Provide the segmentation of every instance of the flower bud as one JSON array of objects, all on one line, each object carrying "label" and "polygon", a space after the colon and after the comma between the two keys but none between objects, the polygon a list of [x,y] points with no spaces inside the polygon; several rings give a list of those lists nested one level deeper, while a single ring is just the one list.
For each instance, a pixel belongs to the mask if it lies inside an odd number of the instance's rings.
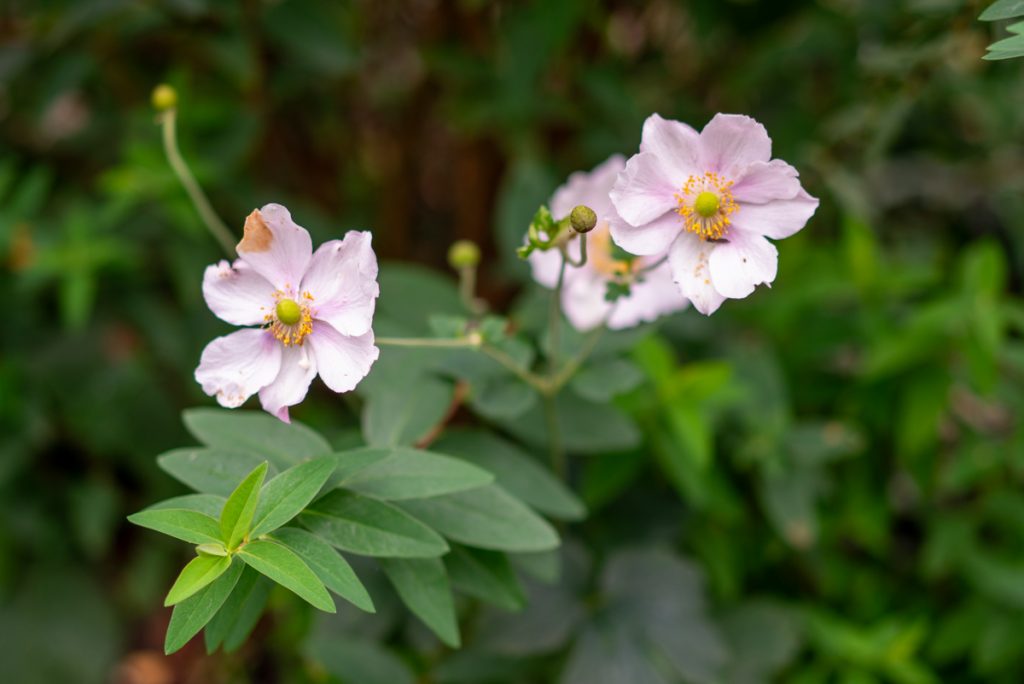
[{"label": "flower bud", "polygon": [[475,267],[479,264],[481,256],[479,247],[474,242],[467,240],[459,240],[452,244],[448,252],[448,261],[451,267],[456,270]]},{"label": "flower bud", "polygon": [[587,233],[594,229],[598,220],[595,212],[590,208],[584,205],[578,205],[572,211],[570,215],[570,221],[573,228],[577,233]]},{"label": "flower bud", "polygon": [[151,96],[152,105],[155,109],[162,112],[176,107],[177,101],[177,95],[175,89],[167,84],[161,84],[155,87]]}]

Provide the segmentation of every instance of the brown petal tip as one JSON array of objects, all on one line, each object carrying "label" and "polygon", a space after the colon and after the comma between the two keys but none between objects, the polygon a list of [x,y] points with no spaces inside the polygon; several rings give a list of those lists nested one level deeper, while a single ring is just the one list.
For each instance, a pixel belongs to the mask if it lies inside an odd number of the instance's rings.
[{"label": "brown petal tip", "polygon": [[247,217],[244,226],[244,236],[235,249],[240,253],[245,252],[252,253],[269,251],[274,236],[266,224],[259,210],[253,210]]}]

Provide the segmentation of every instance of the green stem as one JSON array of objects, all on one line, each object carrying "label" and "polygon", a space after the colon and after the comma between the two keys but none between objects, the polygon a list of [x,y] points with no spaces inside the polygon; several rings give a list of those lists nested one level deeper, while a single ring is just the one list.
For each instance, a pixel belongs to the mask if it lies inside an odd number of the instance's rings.
[{"label": "green stem", "polygon": [[377,337],[375,340],[376,345],[387,346],[427,348],[480,348],[480,341],[471,338],[455,339],[433,338],[405,338]]},{"label": "green stem", "polygon": [[556,397],[554,393],[548,393],[543,398],[543,405],[548,438],[549,446],[549,454],[553,471],[557,474],[560,479],[565,480],[566,474],[566,462],[565,453],[561,441],[560,428],[558,423],[557,410],[555,401]]},{"label": "green stem", "polygon": [[516,375],[520,379],[532,387],[541,394],[545,396],[549,393],[547,378],[536,375],[521,365],[513,358],[500,349],[489,345],[482,345],[481,351],[496,361],[504,367]]},{"label": "green stem", "polygon": [[553,375],[557,371],[560,342],[561,307],[561,296],[567,262],[567,258],[564,250],[560,250],[562,258],[556,283],[550,302],[549,311],[549,349],[547,366],[549,375]]},{"label": "green stem", "polygon": [[573,260],[565,253],[565,258],[568,264],[577,268],[583,267],[587,262],[588,257],[587,250],[587,233],[579,233],[580,237],[580,257],[578,261]]},{"label": "green stem", "polygon": [[235,258],[235,240],[230,231],[214,210],[206,196],[191,172],[178,147],[176,133],[176,110],[170,109],[159,116],[163,131],[163,143],[170,166],[208,229],[230,258]]}]

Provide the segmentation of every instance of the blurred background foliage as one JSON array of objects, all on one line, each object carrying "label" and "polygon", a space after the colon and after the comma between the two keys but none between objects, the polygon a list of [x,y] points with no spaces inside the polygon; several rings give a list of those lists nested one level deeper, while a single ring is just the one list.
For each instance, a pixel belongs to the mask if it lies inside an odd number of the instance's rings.
[{"label": "blurred background foliage", "polygon": [[[951,0],[406,1],[10,0],[0,7],[0,292],[0,658],[7,682],[149,682],[519,682],[1018,682],[1024,679],[1024,352],[1024,83],[1019,62],[985,63],[984,46],[1006,35],[1002,26],[975,22],[986,2]],[[749,113],[767,125],[778,156],[793,163],[823,205],[806,230],[783,243],[778,281],[707,319],[689,310],[653,328],[609,338],[625,355],[573,385],[605,413],[577,411],[566,438],[575,451],[569,479],[591,510],[587,520],[567,527],[562,558],[540,557],[523,567],[530,603],[518,613],[463,604],[465,649],[453,653],[382,598],[378,613],[319,621],[283,594],[241,653],[205,658],[197,644],[166,660],[158,653],[169,611],[157,607],[186,550],[126,524],[124,515],[181,489],[155,467],[154,455],[189,441],[178,419],[182,407],[211,404],[191,378],[203,344],[228,329],[208,312],[199,293],[202,268],[221,257],[166,165],[148,94],[162,80],[178,88],[182,147],[219,211],[236,230],[253,206],[283,202],[318,241],[369,226],[382,259],[442,268],[446,247],[458,237],[484,246],[483,294],[528,331],[540,298],[513,252],[534,210],[570,172],[637,148],[642,120],[653,111],[700,126],[716,111]],[[413,332],[455,298],[448,277],[404,264],[383,273],[382,316]],[[321,388],[294,415],[346,445],[358,440],[358,419]],[[538,427],[476,407],[475,413],[532,451]],[[454,419],[461,428],[478,420],[463,412]],[[369,390],[392,377],[384,366]]]}]

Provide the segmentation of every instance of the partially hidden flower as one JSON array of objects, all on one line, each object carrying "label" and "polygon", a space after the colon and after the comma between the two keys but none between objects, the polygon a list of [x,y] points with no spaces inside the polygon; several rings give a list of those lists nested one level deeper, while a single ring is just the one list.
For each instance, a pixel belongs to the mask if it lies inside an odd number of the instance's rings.
[{"label": "partially hidden flower", "polygon": [[801,230],[818,207],[818,201],[802,189],[796,169],[782,160],[771,159],[771,141],[764,127],[751,117],[718,113],[699,133],[688,125],[654,115],[645,120],[639,153],[630,158],[611,191],[611,201],[620,220],[613,221],[611,230],[615,241],[634,254],[659,254],[668,249],[673,278],[683,293],[704,315],[714,313],[726,298],[745,298],[760,284],[771,284],[776,277],[778,256],[776,248],[768,239],[783,239]]},{"label": "partially hidden flower", "polygon": [[208,306],[219,318],[234,325],[251,326],[211,341],[204,350],[195,377],[205,392],[225,407],[236,408],[258,391],[263,409],[288,423],[288,407],[302,402],[316,374],[335,392],[351,391],[368,373],[379,354],[371,327],[378,290],[378,267],[369,232],[349,231],[343,239],[326,242],[313,252],[309,233],[293,221],[286,207],[270,203],[246,217],[243,240],[236,247],[239,258],[232,264],[225,260],[206,268],[202,290]]},{"label": "partially hidden flower", "polygon": [[[568,216],[578,204],[588,206],[597,214],[597,226],[588,233],[588,261],[582,268],[566,267],[563,284],[562,307],[570,323],[578,330],[592,329],[604,322],[612,329],[628,328],[684,308],[688,302],[675,291],[668,263],[658,263],[665,254],[636,257],[618,248],[613,241],[608,224],[614,220],[614,211],[609,195],[617,176],[626,166],[623,156],[616,154],[589,172],[575,172],[553,195],[549,204],[551,212],[556,221]],[[562,257],[557,248],[545,251],[537,250],[530,254],[529,261],[534,279],[544,287],[556,287]],[[629,282],[629,295],[610,302],[606,297],[608,282]],[[568,242],[565,246],[570,257],[579,261],[581,237],[571,232],[566,235]]]}]

